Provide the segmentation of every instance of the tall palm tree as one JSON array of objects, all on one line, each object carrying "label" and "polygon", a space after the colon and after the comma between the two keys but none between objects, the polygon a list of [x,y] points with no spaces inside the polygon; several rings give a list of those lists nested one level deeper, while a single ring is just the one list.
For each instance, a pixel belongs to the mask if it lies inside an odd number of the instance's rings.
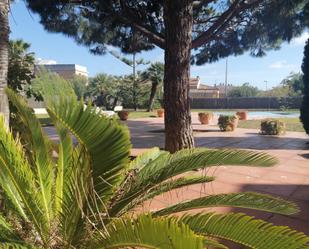
[{"label": "tall palm tree", "polygon": [[0,241],[3,248],[88,248],[93,249],[140,248],[177,249],[228,248],[214,239],[223,238],[254,248],[273,249],[308,248],[309,237],[285,227],[277,227],[263,221],[238,213],[219,214],[205,212],[195,215],[187,214],[174,216],[175,213],[196,209],[218,206],[226,206],[247,208],[288,215],[299,211],[295,205],[282,199],[262,194],[252,192],[212,195],[180,203],[146,214],[134,213],[134,209],[143,202],[168,191],[190,185],[214,181],[212,176],[186,176],[190,171],[220,165],[246,165],[267,167],[276,163],[276,159],[264,153],[241,150],[227,150],[205,149],[183,150],[173,154],[155,148],[129,162],[130,145],[128,129],[113,119],[109,119],[99,114],[89,105],[86,109],[69,87],[59,86],[53,80],[52,85],[44,84],[41,88],[50,117],[54,123],[59,136],[59,143],[53,144],[44,133],[31,108],[11,90],[7,90],[10,101],[14,104],[25,126],[25,130],[16,138],[4,128],[4,120],[0,117],[0,186],[4,194],[4,212],[0,214]]},{"label": "tall palm tree", "polygon": [[0,114],[4,115],[6,125],[8,126],[9,118],[9,106],[7,98],[4,92],[4,89],[7,85],[8,64],[9,44],[9,27],[8,18],[9,4],[9,0],[1,0],[0,3]]},{"label": "tall palm tree", "polygon": [[150,81],[152,85],[151,87],[151,91],[149,99],[147,111],[149,112],[153,110],[153,108],[154,98],[155,98],[158,86],[163,83],[164,73],[164,64],[159,62],[158,62],[151,64],[149,68],[145,71],[143,72],[142,77]]}]

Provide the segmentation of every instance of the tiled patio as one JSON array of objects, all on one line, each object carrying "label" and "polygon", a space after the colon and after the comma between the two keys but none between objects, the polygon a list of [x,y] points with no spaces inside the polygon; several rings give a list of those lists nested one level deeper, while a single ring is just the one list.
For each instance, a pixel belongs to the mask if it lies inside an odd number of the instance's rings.
[{"label": "tiled patio", "polygon": [[[269,221],[278,225],[286,225],[309,234],[309,145],[305,143],[309,141],[305,133],[295,132],[288,132],[285,136],[277,137],[259,135],[257,130],[245,129],[238,129],[234,132],[220,132],[217,126],[213,125],[207,126],[198,124],[197,116],[193,116],[193,126],[195,133],[195,141],[197,146],[213,148],[238,148],[251,149],[265,151],[279,158],[280,163],[274,167],[268,168],[244,167],[215,167],[201,173],[216,176],[216,180],[211,183],[200,185],[196,185],[172,192],[159,197],[144,205],[144,210],[155,209],[169,205],[176,202],[184,200],[211,194],[247,191],[256,191],[276,195],[292,201],[298,204],[301,210],[299,214],[291,217],[279,215],[274,215],[261,212],[237,209],[221,208],[215,210],[220,211],[232,210],[244,212]],[[136,155],[148,148],[155,146],[164,147],[164,127],[162,118],[148,118],[146,119],[130,120],[126,122],[130,129],[132,138],[133,148],[132,153]]]},{"label": "tiled patio", "polygon": [[[199,124],[196,112],[193,116],[193,126],[195,133],[195,141],[197,146],[213,148],[224,148],[222,147],[251,149],[265,151],[277,157],[280,161],[279,165],[269,168],[239,167],[215,167],[199,173],[216,176],[216,180],[211,183],[200,185],[196,185],[172,192],[156,198],[142,207],[146,210],[152,209],[152,210],[169,205],[176,202],[184,200],[211,194],[247,191],[256,191],[276,195],[292,201],[298,204],[301,210],[299,214],[292,216],[273,215],[262,212],[235,209],[221,208],[216,210],[221,212],[229,210],[245,212],[256,217],[262,218],[271,222],[277,225],[287,225],[309,235],[309,145],[305,143],[309,141],[308,137],[305,133],[295,132],[288,132],[285,136],[277,137],[258,135],[258,130],[242,129],[238,129],[234,132],[220,132],[216,125],[205,126]],[[157,146],[162,148],[164,145],[164,127],[162,118],[148,118],[131,120],[125,122],[130,128],[133,146],[132,152],[133,156],[139,154],[151,147]],[[57,139],[54,128],[50,127],[45,129],[52,139]]]}]

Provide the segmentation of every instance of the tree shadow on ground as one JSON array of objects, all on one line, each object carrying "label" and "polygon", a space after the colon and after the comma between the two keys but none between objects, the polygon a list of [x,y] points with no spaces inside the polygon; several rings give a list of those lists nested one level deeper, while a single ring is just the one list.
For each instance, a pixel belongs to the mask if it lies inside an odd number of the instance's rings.
[{"label": "tree shadow on ground", "polygon": [[[299,213],[290,216],[277,214],[268,213],[261,211],[250,210],[241,208],[232,208],[228,211],[235,212],[240,212],[271,223],[277,226],[289,226],[290,228],[309,235],[309,185],[286,185],[264,184],[259,185],[251,184],[244,184],[239,192],[252,191],[259,192],[261,193],[270,194],[274,196],[278,196],[286,200],[288,200],[294,203],[299,207],[300,211]],[[248,248],[231,242],[221,241],[231,249],[241,249]],[[271,189],[271,192],[267,191]],[[292,188],[294,190],[291,192]]]},{"label": "tree shadow on ground", "polygon": [[[282,136],[262,136],[257,133],[247,132],[240,135],[236,132],[224,133],[219,131],[218,127],[204,127],[206,128],[195,127],[194,130],[195,142],[196,146],[214,148],[241,148],[245,149],[268,150],[270,149],[275,150],[309,150],[306,138]],[[155,146],[164,147],[164,123],[155,123],[151,121],[130,120],[124,123],[129,127],[131,134],[131,140],[134,148],[150,148]],[[215,133],[219,133],[217,137]]]},{"label": "tree shadow on ground", "polygon": [[278,149],[283,150],[304,150],[309,149],[309,147],[302,138],[280,137],[270,137],[255,135],[257,136],[240,137],[234,136],[226,137],[227,136],[221,137],[195,137],[196,143],[199,147],[220,148],[238,148],[247,149],[266,150],[270,149],[274,150]]}]

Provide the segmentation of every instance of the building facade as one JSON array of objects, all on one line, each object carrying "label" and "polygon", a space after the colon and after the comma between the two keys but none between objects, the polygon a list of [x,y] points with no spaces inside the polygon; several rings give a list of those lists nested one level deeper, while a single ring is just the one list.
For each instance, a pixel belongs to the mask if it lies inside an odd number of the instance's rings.
[{"label": "building facade", "polygon": [[88,79],[88,72],[86,67],[74,64],[41,64],[36,66],[36,70],[37,70],[41,67],[42,67],[51,72],[55,72],[56,73],[60,76],[67,80],[74,78],[76,76],[82,76]]},{"label": "building facade", "polygon": [[206,85],[201,83],[200,79],[198,76],[195,78],[191,78],[189,84],[190,84],[189,88],[190,88],[189,94],[190,98],[219,98],[220,94],[220,92],[218,88],[216,87]]}]

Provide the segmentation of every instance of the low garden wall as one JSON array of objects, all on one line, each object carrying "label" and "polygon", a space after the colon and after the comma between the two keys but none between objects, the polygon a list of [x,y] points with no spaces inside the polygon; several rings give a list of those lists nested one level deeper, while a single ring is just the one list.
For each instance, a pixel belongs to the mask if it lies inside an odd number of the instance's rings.
[{"label": "low garden wall", "polygon": [[231,98],[191,98],[191,108],[196,109],[277,109],[284,108],[295,109],[299,109],[301,105],[302,99],[301,97],[287,97],[283,98],[273,97],[235,97]]}]

